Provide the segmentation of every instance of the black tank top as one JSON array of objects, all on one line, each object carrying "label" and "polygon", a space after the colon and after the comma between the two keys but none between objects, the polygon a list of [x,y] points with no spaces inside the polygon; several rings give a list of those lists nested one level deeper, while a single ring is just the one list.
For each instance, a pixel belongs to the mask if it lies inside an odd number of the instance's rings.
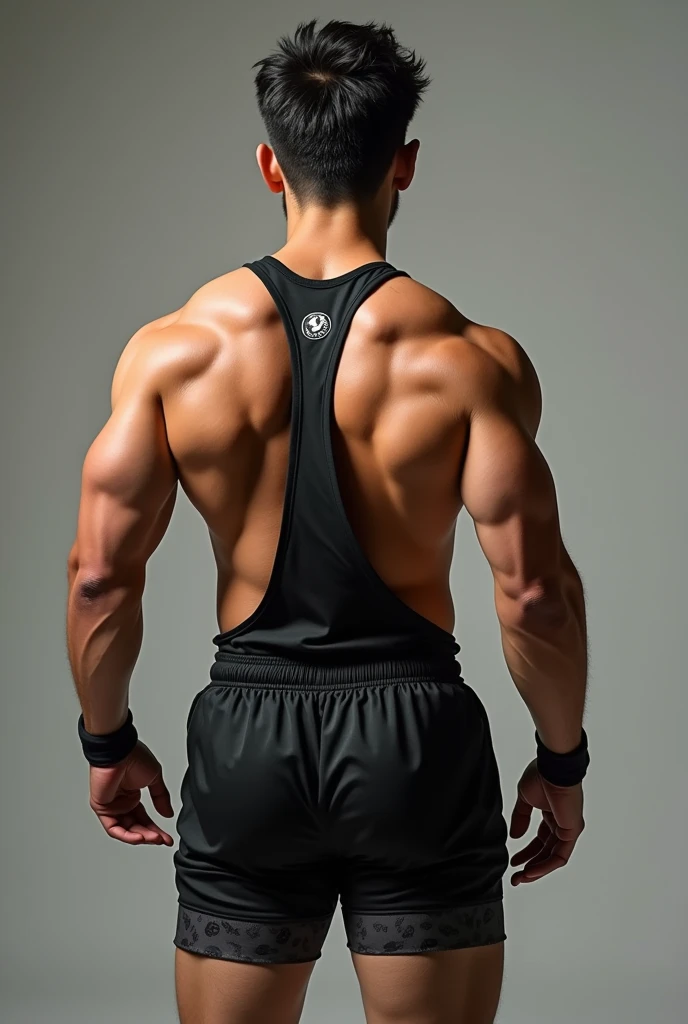
[{"label": "black tank top", "polygon": [[340,276],[325,280],[310,280],[296,274],[271,255],[246,265],[261,279],[276,304],[288,338],[292,372],[291,435],[283,515],[274,564],[266,592],[255,611],[239,625],[213,638],[221,657],[233,654],[275,656],[332,665],[404,657],[452,660],[460,649],[452,634],[410,608],[382,580],[365,555],[348,520],[339,489],[331,444],[332,402],[335,377],[345,339],[356,309],[385,281],[406,274],[384,261],[370,262]]}]

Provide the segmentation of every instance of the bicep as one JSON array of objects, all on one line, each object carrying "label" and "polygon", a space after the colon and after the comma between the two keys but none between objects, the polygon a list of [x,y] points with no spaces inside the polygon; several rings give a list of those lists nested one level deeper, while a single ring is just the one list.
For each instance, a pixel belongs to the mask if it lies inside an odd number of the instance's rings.
[{"label": "bicep", "polygon": [[527,426],[504,410],[494,408],[472,418],[462,479],[462,494],[465,507],[473,519],[480,545],[492,569],[497,584],[506,597],[517,599],[530,588],[547,585],[559,572],[562,548],[556,493],[551,471]]},{"label": "bicep", "polygon": [[132,367],[119,387],[111,416],[88,450],[83,467],[76,545],[78,564],[98,577],[107,578],[130,572],[140,572],[160,541],[169,522],[176,494],[177,476],[173,460],[168,448],[163,415],[159,397],[147,378]]}]

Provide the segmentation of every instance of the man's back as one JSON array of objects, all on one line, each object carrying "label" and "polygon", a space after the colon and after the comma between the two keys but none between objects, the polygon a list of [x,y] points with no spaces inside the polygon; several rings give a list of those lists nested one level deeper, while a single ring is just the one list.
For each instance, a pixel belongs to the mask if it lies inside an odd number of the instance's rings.
[{"label": "man's back", "polygon": [[297,1024],[310,974],[339,901],[368,1020],[381,1024],[404,1020],[491,1024],[499,1001],[505,936],[502,880],[509,862],[499,774],[485,707],[461,675],[448,577],[457,515],[465,505],[492,571],[506,663],[537,727],[537,754],[520,779],[510,834],[524,836],[534,807],[544,812],[537,837],[513,858],[512,884],[535,881],[566,863],[583,828],[581,780],[588,764],[582,720],[586,672],[585,620],[581,582],[562,544],[553,479],[534,439],[540,413],[539,385],[528,359],[508,334],[470,322],[447,301],[387,261],[387,232],[414,174],[419,142],[404,137],[428,80],[415,53],[399,45],[390,27],[336,22],[304,24],[257,66],[256,91],[271,144],[261,143],[255,155],[266,187],[284,198],[288,237],[284,248],[203,286],[181,309],[139,331],[121,357],[112,386],[112,415],[85,458],[77,538],[69,559],[68,646],[83,713],[78,729],[91,769],[91,805],[110,837],[132,845],[174,843],[141,805],[141,790],[148,788],[157,813],[173,814],[159,763],[138,737],[128,703],[129,681],[141,646],[145,565],[166,532],[180,483],[207,523],[218,566],[218,647],[207,684],[193,696],[187,719],[185,771],[174,864],[178,897],[176,973],[178,1003],[183,1024]]},{"label": "man's back", "polygon": [[[357,309],[345,341],[334,388],[332,441],[339,483],[347,514],[366,556],[387,585],[415,610],[450,632],[455,626],[449,579],[456,519],[462,506],[461,475],[472,408],[497,372],[508,377],[525,419],[535,426],[539,411],[539,392],[533,368],[519,345],[503,332],[471,323],[441,295],[406,276],[385,282]],[[113,401],[123,417],[131,414],[126,395],[139,396],[141,374],[160,395],[166,438],[183,489],[208,525],[218,568],[218,617],[221,630],[231,629],[251,614],[265,592],[275,557],[283,511],[289,451],[292,384],[290,351],[281,317],[265,286],[248,268],[242,268],[214,280],[199,289],[181,309],[140,329],[124,351],[113,385]],[[299,276],[318,281],[325,265],[330,279],[346,273],[357,265],[348,253],[292,254],[286,246],[277,257]]]}]

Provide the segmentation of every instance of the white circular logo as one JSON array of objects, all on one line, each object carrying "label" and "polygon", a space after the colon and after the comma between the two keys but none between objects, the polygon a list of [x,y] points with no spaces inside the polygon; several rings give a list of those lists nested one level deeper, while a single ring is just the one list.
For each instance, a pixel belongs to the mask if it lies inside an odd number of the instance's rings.
[{"label": "white circular logo", "polygon": [[322,312],[313,312],[306,315],[303,319],[301,327],[303,335],[307,338],[313,340],[325,337],[331,331],[331,321],[329,316]]}]

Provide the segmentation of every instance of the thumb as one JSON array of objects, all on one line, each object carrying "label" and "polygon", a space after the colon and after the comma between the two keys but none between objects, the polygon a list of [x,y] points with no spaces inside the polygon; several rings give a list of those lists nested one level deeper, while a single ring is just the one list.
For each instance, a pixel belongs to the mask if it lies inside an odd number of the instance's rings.
[{"label": "thumb", "polygon": [[174,815],[170,794],[164,782],[161,770],[148,786],[153,805],[157,812],[166,817],[173,817]]},{"label": "thumb", "polygon": [[570,839],[570,833],[580,831],[582,819],[582,790],[581,786],[561,788],[546,783],[546,794],[556,825],[556,833],[560,839]]},{"label": "thumb", "polygon": [[89,779],[91,794],[100,804],[110,804],[118,794],[124,773],[122,766],[118,765],[106,767],[90,766]]}]

